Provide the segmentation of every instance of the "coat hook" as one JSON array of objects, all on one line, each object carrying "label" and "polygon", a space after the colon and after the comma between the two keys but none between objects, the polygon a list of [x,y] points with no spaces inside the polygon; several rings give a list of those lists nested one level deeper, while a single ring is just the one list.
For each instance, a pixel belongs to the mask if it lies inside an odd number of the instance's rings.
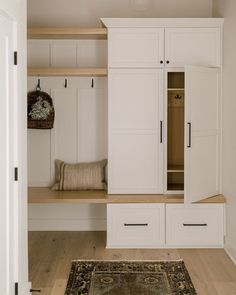
[{"label": "coat hook", "polygon": [[94,88],[94,78],[92,77],[91,87]]},{"label": "coat hook", "polygon": [[181,99],[183,97],[181,95],[177,94],[175,97],[175,99]]},{"label": "coat hook", "polygon": [[65,81],[64,87],[67,88],[68,87],[68,83],[66,78]]},{"label": "coat hook", "polygon": [[39,78],[38,81],[36,88],[37,91],[41,91],[41,82]]}]

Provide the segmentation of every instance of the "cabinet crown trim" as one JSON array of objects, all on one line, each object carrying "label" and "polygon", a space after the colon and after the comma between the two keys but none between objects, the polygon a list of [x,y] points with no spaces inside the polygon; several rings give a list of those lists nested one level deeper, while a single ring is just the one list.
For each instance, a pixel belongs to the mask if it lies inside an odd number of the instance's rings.
[{"label": "cabinet crown trim", "polygon": [[224,22],[224,18],[101,18],[102,24],[109,28],[126,28],[130,27],[137,28],[157,28],[164,27],[162,28],[175,27],[181,27],[185,28],[190,27],[222,27]]}]

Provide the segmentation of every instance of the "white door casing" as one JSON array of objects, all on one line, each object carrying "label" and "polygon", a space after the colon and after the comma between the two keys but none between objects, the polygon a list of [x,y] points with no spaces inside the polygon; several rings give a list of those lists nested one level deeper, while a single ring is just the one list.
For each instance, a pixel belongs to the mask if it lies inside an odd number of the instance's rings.
[{"label": "white door casing", "polygon": [[0,212],[0,231],[1,235],[0,254],[0,287],[1,291],[0,294],[13,294],[14,284],[17,274],[16,270],[17,250],[16,252],[17,240],[16,235],[17,202],[16,193],[17,195],[16,185],[14,182],[14,166],[16,159],[16,144],[14,130],[15,130],[16,116],[16,105],[17,103],[15,94],[16,90],[15,69],[13,62],[14,43],[14,24],[13,20],[0,14],[0,46],[1,50],[0,59],[0,74],[1,78],[0,83],[1,94],[0,123],[1,144],[0,145],[0,177],[1,181],[0,190],[1,201]]},{"label": "white door casing", "polygon": [[[30,285],[28,281],[28,264],[27,241],[27,190],[26,147],[27,121],[26,66],[26,0],[0,0],[0,70],[1,74],[0,85],[1,92],[0,125],[1,142],[0,145],[0,190],[1,203],[0,210],[0,235],[1,239],[0,254],[0,295],[11,295],[15,294],[16,286],[18,286],[18,295],[24,295],[29,294]],[[19,173],[18,181],[15,181],[15,167],[18,167]],[[14,52],[18,52],[17,53],[18,58],[14,59]]]},{"label": "white door casing", "polygon": [[109,135],[108,160],[109,164],[108,171],[108,193],[124,193],[137,194],[148,193],[152,194],[163,193],[163,144],[161,141],[160,125],[163,120],[163,70],[149,69],[110,69],[109,74],[109,100],[108,104],[109,112]]},{"label": "white door casing", "polygon": [[197,201],[207,197],[213,196],[220,193],[220,182],[219,178],[220,158],[220,101],[219,70],[216,68],[209,68],[193,66],[186,66],[185,71],[185,90],[186,94],[185,107],[185,202],[189,203]]}]

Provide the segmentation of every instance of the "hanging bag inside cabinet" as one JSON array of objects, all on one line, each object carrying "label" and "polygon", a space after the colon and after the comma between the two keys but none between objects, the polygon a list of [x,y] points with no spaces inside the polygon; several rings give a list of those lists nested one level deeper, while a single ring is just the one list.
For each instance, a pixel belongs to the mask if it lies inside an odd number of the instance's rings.
[{"label": "hanging bag inside cabinet", "polygon": [[33,129],[51,129],[53,128],[55,113],[52,99],[48,93],[44,92],[43,92],[37,87],[36,91],[30,92],[28,94],[28,111],[27,109],[28,117],[28,128]]}]

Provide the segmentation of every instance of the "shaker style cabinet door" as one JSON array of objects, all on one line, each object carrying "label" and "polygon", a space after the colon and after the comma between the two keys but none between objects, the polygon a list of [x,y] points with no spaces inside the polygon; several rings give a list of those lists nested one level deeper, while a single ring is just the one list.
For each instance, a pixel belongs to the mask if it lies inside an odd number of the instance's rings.
[{"label": "shaker style cabinet door", "polygon": [[163,193],[163,148],[162,139],[163,105],[163,71],[151,69],[111,69],[109,75],[109,145],[108,152],[109,156],[108,183],[108,192],[111,194],[134,194],[151,193],[149,194]]},{"label": "shaker style cabinet door", "polygon": [[185,70],[185,89],[186,93],[185,108],[185,191],[185,202],[191,203],[220,193],[220,183],[219,179],[220,163],[220,139],[221,135],[220,122],[220,85],[219,70],[216,68],[208,68],[192,66],[187,66]]},{"label": "shaker style cabinet door", "polygon": [[152,68],[163,67],[164,63],[164,29],[154,28],[125,28],[115,29],[109,29],[108,44],[109,51],[108,58],[109,68],[123,68],[127,67],[138,68]]},{"label": "shaker style cabinet door", "polygon": [[211,66],[219,67],[221,62],[221,38],[220,29],[216,28],[166,28],[165,31],[165,67],[183,67],[186,65]]}]

